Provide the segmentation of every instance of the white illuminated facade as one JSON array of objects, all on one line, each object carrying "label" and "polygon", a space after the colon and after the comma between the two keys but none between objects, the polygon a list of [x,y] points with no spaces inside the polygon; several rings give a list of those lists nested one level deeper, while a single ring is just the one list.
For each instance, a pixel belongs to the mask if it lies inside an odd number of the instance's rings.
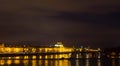
[{"label": "white illuminated facade", "polygon": [[56,42],[58,43],[53,46],[57,47],[61,47],[60,48],[64,47],[62,43],[63,42]]}]

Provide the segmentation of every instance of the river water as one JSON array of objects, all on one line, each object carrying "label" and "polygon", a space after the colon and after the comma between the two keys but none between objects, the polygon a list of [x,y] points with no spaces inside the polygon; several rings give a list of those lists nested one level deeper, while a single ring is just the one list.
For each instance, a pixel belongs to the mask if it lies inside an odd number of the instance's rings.
[{"label": "river water", "polygon": [[22,60],[24,59],[20,60],[17,60],[13,59],[15,60],[11,59],[1,59],[0,62],[0,66],[120,66],[120,59],[101,59],[103,60],[97,59],[86,59],[72,60],[64,60],[66,59],[60,60]]}]

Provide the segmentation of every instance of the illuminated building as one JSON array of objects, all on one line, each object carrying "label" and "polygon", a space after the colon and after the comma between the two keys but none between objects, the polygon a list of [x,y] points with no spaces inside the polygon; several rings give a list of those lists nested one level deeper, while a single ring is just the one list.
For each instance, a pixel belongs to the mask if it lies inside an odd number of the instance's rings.
[{"label": "illuminated building", "polygon": [[64,47],[62,43],[63,42],[56,42],[58,43],[54,44],[55,45],[51,47],[49,46],[31,46],[27,45],[29,46],[21,45],[5,45],[3,42],[0,46],[0,53],[37,53],[44,52],[42,53],[46,52],[44,53],[49,52],[65,52],[69,51],[69,52],[73,51],[73,48],[68,47]]},{"label": "illuminated building", "polygon": [[[9,53],[13,54],[17,53],[15,54],[30,54],[41,53],[39,54],[43,53],[47,53],[46,54],[49,53],[60,53],[62,54],[52,56],[51,54],[51,56],[47,56],[45,55],[45,59],[46,58],[50,57],[53,58],[51,57],[58,58],[59,55],[59,58],[64,58],[62,57],[67,58],[70,56],[72,56],[74,58],[75,57],[79,58],[84,57],[81,55],[85,55],[81,53],[84,52],[86,53],[86,58],[89,58],[93,56],[93,54],[96,54],[96,51],[99,55],[99,59],[100,57],[100,53],[98,53],[100,50],[100,48],[96,49],[86,48],[80,47],[82,48],[65,47],[62,43],[63,42],[58,42],[52,46],[31,46],[27,45],[29,46],[25,45],[6,45],[2,43],[0,46],[0,54],[11,54]],[[36,59],[36,56],[31,57],[34,59]],[[26,57],[22,57],[24,58],[28,58],[28,56],[24,56]],[[68,54],[63,54],[61,53],[64,53],[64,52]]]},{"label": "illuminated building", "polygon": [[58,43],[53,46],[63,48],[64,47],[62,43],[63,42],[56,42]]}]

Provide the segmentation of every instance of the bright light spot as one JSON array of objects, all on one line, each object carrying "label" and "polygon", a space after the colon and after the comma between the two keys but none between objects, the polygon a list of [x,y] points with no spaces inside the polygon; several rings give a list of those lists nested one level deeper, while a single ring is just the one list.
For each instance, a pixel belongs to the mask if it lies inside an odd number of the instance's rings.
[{"label": "bright light spot", "polygon": [[33,56],[32,59],[36,59],[36,56]]},{"label": "bright light spot", "polygon": [[8,57],[8,59],[11,59],[11,57]]},{"label": "bright light spot", "polygon": [[32,66],[37,66],[36,61],[37,60],[32,60]]},{"label": "bright light spot", "polygon": [[7,60],[7,64],[9,65],[13,62],[11,60]]},{"label": "bright light spot", "polygon": [[62,43],[63,42],[56,42],[58,43],[53,46],[57,47],[64,47]]},{"label": "bright light spot", "polygon": [[28,59],[28,56],[24,56],[24,59]]},{"label": "bright light spot", "polygon": [[0,65],[4,65],[5,64],[5,60],[0,60]]},{"label": "bright light spot", "polygon": [[20,60],[14,60],[15,65],[16,64],[19,64],[20,62]]},{"label": "bright light spot", "polygon": [[20,59],[20,57],[18,56],[16,57],[14,58],[16,59]]}]

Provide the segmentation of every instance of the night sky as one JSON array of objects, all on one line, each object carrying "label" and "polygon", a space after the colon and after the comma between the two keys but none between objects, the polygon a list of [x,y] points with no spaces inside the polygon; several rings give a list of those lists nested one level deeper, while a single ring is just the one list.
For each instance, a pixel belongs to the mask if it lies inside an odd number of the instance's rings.
[{"label": "night sky", "polygon": [[99,47],[103,48],[104,47],[115,47],[120,46],[120,1],[118,0],[0,0],[0,43],[5,42],[3,43],[14,44],[26,44],[43,45],[47,45],[56,43],[57,41],[61,41],[63,42],[65,46],[79,46],[83,45],[84,46]]}]

